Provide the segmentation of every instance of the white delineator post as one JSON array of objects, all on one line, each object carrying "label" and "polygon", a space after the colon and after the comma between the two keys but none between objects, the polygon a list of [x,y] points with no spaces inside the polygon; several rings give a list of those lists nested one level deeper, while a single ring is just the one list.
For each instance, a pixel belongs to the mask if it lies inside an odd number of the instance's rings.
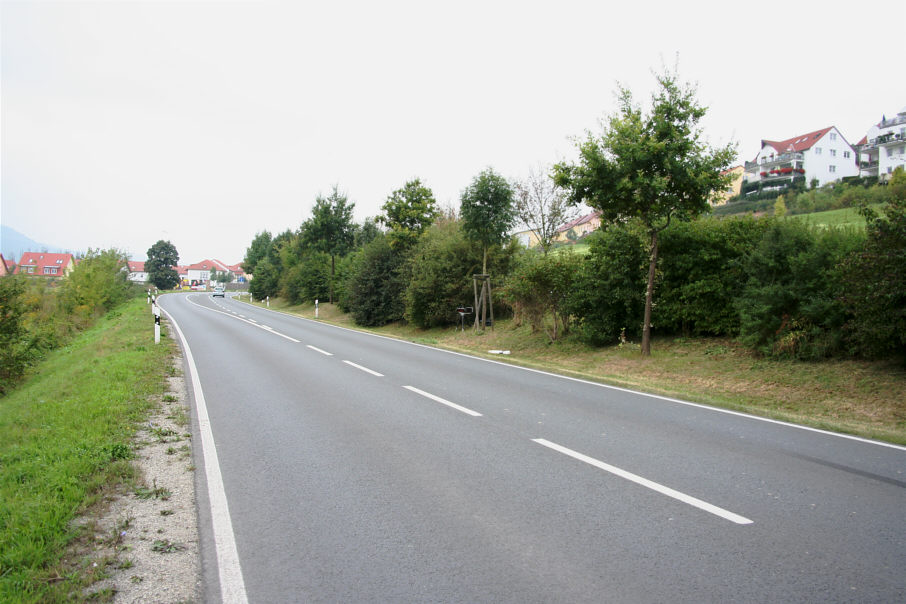
[{"label": "white delineator post", "polygon": [[159,307],[155,302],[152,307],[152,311],[154,316],[154,326],[155,342],[157,345],[160,341],[160,318],[161,312]]},{"label": "white delineator post", "polygon": [[317,298],[315,301],[315,318],[318,318],[319,308],[319,302]]},{"label": "white delineator post", "polygon": [[267,296],[266,299],[266,305],[268,309],[269,307],[269,296]]}]

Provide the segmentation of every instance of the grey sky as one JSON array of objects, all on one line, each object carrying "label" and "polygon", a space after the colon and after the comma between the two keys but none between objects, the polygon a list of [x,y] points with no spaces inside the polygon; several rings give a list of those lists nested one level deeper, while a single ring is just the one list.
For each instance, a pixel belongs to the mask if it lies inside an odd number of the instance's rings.
[{"label": "grey sky", "polygon": [[184,263],[215,257],[229,263],[239,262],[256,231],[295,229],[307,217],[317,195],[338,184],[356,204],[356,220],[376,215],[388,193],[419,176],[444,204],[458,206],[459,192],[487,165],[508,177],[524,177],[530,166],[574,157],[573,141],[614,110],[617,81],[629,87],[643,106],[648,100],[655,70],[679,57],[680,77],[699,83],[699,99],[710,108],[705,128],[712,143],[739,142],[739,163],[756,155],[761,138],[780,139],[835,124],[852,144],[884,113],[892,115],[906,104],[902,27],[906,20],[903,0],[851,3],[620,2],[530,1],[384,2],[10,2],[2,0],[2,27],[2,189],[0,221],[36,240],[73,249],[116,247],[139,259],[158,238],[174,242]]}]

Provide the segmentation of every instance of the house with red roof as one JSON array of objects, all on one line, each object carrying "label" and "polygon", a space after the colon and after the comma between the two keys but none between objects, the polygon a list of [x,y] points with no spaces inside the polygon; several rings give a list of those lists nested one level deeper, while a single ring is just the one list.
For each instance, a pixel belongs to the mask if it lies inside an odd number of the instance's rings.
[{"label": "house with red roof", "polygon": [[7,276],[13,273],[14,267],[15,269],[15,264],[6,260],[0,252],[0,277]]},{"label": "house with red roof", "polygon": [[128,279],[133,282],[140,283],[148,283],[148,275],[145,269],[145,262],[135,261],[127,261]]},{"label": "house with red roof", "polygon": [[745,163],[744,182],[743,189],[748,192],[759,190],[783,189],[798,181],[810,184],[815,180],[819,186],[859,174],[857,154],[834,125],[780,141],[763,140],[761,149],[753,161]]},{"label": "house with red roof", "polygon": [[20,274],[45,277],[51,278],[56,277],[64,277],[70,273],[75,267],[75,261],[72,254],[66,253],[26,252],[21,257],[18,265],[15,270],[15,274]]},{"label": "house with red roof", "polygon": [[601,215],[600,211],[594,211],[575,219],[559,227],[553,241],[560,242],[567,242],[571,240],[569,233],[573,233],[572,241],[586,236],[596,230],[600,229],[601,223]]}]

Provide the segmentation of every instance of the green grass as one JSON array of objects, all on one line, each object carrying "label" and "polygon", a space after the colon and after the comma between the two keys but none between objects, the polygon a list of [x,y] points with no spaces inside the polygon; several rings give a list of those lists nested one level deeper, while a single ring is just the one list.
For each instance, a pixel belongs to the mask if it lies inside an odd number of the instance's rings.
[{"label": "green grass", "polygon": [[813,213],[790,215],[787,219],[804,221],[813,225],[826,228],[831,227],[852,227],[860,230],[864,230],[866,225],[866,221],[859,213],[858,208],[844,208],[842,209]]},{"label": "green grass", "polygon": [[154,345],[152,325],[144,298],[129,303],[109,314],[66,346],[53,352],[14,391],[0,401],[0,602],[45,602],[82,600],[82,588],[96,580],[104,565],[94,566],[72,555],[85,532],[72,521],[100,503],[103,493],[114,485],[131,482],[135,472],[130,462],[135,426],[146,418],[154,400],[166,391],[165,376],[173,346],[168,339]]},{"label": "green grass", "polygon": [[[906,369],[893,363],[846,360],[807,362],[761,358],[730,339],[708,338],[658,338],[653,342],[651,358],[642,357],[637,342],[624,346],[592,347],[570,336],[553,343],[542,333],[532,333],[527,326],[515,326],[512,320],[498,321],[495,330],[477,334],[467,327],[464,333],[453,327],[424,330],[398,324],[366,329],[357,327],[350,317],[328,304],[321,304],[320,319],[325,322],[519,365],[758,415],[906,445]],[[287,306],[278,300],[271,300],[271,308],[312,318],[312,305]],[[489,354],[488,350],[510,350],[507,356]]]}]

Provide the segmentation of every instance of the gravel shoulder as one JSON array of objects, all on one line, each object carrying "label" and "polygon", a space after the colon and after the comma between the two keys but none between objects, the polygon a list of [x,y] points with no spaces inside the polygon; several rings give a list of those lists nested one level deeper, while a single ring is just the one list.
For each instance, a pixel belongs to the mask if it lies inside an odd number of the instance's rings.
[{"label": "gravel shoulder", "polygon": [[96,519],[95,556],[106,565],[108,578],[94,584],[88,591],[94,594],[113,594],[113,603],[164,603],[195,602],[200,600],[201,584],[197,508],[195,494],[190,412],[188,405],[182,355],[178,350],[173,359],[176,377],[169,377],[169,391],[136,436],[134,464],[138,474],[135,487],[113,494],[104,515]]}]

